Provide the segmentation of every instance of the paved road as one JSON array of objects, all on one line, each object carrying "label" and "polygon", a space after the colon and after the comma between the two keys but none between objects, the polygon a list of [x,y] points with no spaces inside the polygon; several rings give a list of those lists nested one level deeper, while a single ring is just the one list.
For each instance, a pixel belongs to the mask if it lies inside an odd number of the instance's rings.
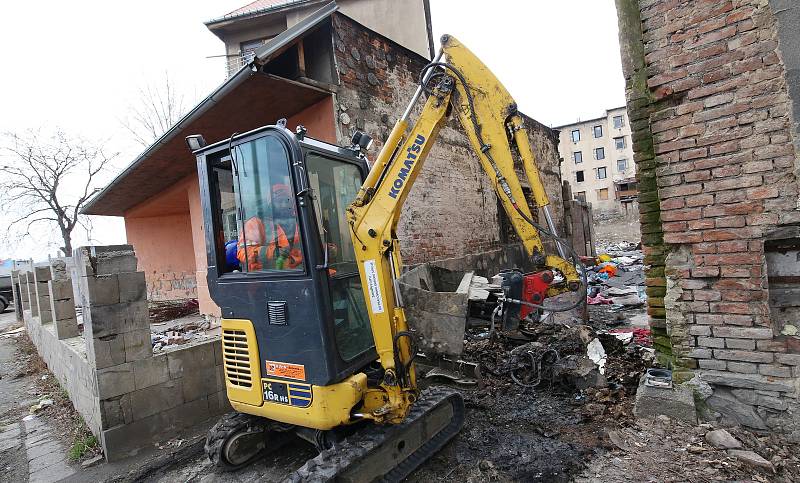
[{"label": "paved road", "polygon": [[[34,394],[34,382],[31,376],[19,377],[20,372],[24,370],[23,362],[18,360],[14,338],[0,336],[0,481],[43,483],[55,482],[72,475],[75,471],[66,463],[66,451],[41,418],[34,417],[23,420],[29,407],[38,401],[30,395]],[[13,311],[9,310],[0,314],[0,334],[18,325]]]}]

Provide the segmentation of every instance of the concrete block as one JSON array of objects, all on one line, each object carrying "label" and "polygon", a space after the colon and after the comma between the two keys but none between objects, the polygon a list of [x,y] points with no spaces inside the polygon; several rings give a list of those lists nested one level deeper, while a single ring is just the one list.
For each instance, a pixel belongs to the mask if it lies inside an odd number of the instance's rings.
[{"label": "concrete block", "polygon": [[151,357],[153,353],[152,349],[151,334],[149,328],[148,329],[134,330],[123,334],[125,346],[125,358],[127,362],[132,362]]},{"label": "concrete block", "polygon": [[121,273],[117,275],[119,290],[119,298],[120,302],[135,302],[147,300],[147,287],[144,272],[134,272],[130,273]]},{"label": "concrete block", "polygon": [[41,324],[45,324],[53,322],[52,312],[49,306],[49,300],[44,300],[40,299],[39,312],[39,320]]},{"label": "concrete block", "polygon": [[168,411],[167,415],[174,422],[177,427],[181,429],[190,427],[207,420],[211,417],[208,400],[206,397],[203,397],[184,404]]},{"label": "concrete block", "polygon": [[231,412],[233,409],[227,397],[226,391],[220,391],[208,396],[209,412],[211,416],[217,416]]},{"label": "concrete block", "polygon": [[99,399],[107,399],[133,392],[135,389],[133,370],[131,363],[125,363],[119,365],[97,370],[97,390]]},{"label": "concrete block", "polygon": [[120,402],[122,396],[117,397],[100,401],[101,421],[102,427],[109,428],[124,424],[125,422],[124,416]]},{"label": "concrete block", "polygon": [[38,283],[46,283],[51,278],[50,268],[48,264],[47,266],[35,266],[33,270],[34,281]]},{"label": "concrete block", "polygon": [[49,260],[49,267],[51,275],[51,280],[56,281],[69,280],[70,274],[69,265],[66,258],[57,258]]},{"label": "concrete block", "polygon": [[75,263],[76,268],[80,276],[88,276],[114,274],[119,273],[136,271],[137,262],[132,245],[109,245],[107,246],[86,246],[78,248],[76,252]]},{"label": "concrete block", "polygon": [[55,320],[54,323],[56,337],[60,340],[76,337],[80,334],[78,328],[77,319],[73,318],[71,319],[67,319]]},{"label": "concrete block", "polygon": [[213,367],[190,371],[185,371],[182,378],[183,397],[184,401],[188,402],[219,391],[217,384],[218,366],[211,366]]},{"label": "concrete block", "polygon": [[171,380],[166,382],[131,392],[131,406],[134,421],[140,420],[152,415],[163,412],[183,404],[182,385],[180,380]]},{"label": "concrete block", "polygon": [[114,334],[100,338],[96,338],[86,337],[87,357],[92,364],[98,369],[103,369],[122,364],[126,362],[126,353],[123,335]]},{"label": "concrete block", "polygon": [[73,289],[71,280],[52,280],[47,283],[51,300],[57,301],[64,300],[72,300],[74,296],[73,293]]},{"label": "concrete block", "polygon": [[183,377],[186,371],[196,371],[215,366],[214,351],[214,343],[219,341],[212,341],[172,351],[167,353],[170,377],[174,379]]},{"label": "concrete block", "polygon": [[94,306],[112,305],[120,303],[119,286],[118,279],[116,274],[81,277],[81,283],[85,289],[88,299],[89,305]]},{"label": "concrete block", "polygon": [[109,335],[126,333],[134,330],[149,329],[149,313],[146,301],[128,303],[103,306],[91,306],[84,308],[83,312],[85,331],[88,337],[101,337]]},{"label": "concrete block", "polygon": [[159,355],[139,360],[133,363],[135,386],[136,390],[163,383],[169,380],[169,373],[166,355]]},{"label": "concrete block", "polygon": [[72,319],[76,318],[76,313],[75,306],[72,299],[57,300],[51,299],[50,304],[50,310],[52,314],[53,320]]},{"label": "concrete block", "polygon": [[648,418],[660,415],[665,415],[671,418],[696,424],[697,418],[692,390],[688,387],[683,385],[676,385],[673,389],[644,386],[644,377],[642,377],[636,396],[634,414],[637,418]]},{"label": "concrete block", "polygon": [[215,364],[219,366],[223,365],[223,356],[222,351],[221,340],[217,340],[213,343],[214,349],[213,347],[214,352]]}]

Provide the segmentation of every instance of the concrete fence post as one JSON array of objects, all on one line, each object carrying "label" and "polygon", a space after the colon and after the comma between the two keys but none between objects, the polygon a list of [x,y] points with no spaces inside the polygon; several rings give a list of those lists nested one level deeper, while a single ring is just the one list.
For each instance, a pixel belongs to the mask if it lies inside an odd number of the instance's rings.
[{"label": "concrete fence post", "polygon": [[[11,270],[11,277],[12,295],[15,307],[23,307],[21,291],[19,288],[19,270]],[[17,321],[22,322],[24,321],[22,310],[15,310],[15,317]]]},{"label": "concrete fence post", "polygon": [[48,285],[51,275],[49,265],[42,265],[33,267],[34,287],[36,295],[35,300],[40,323],[45,324],[53,322]]},{"label": "concrete fence post", "polygon": [[[144,272],[136,272],[137,260],[131,245],[81,247],[77,251],[75,260],[81,290],[86,300],[83,310],[84,330],[89,361],[98,369],[98,378],[103,369],[121,365],[152,356],[148,310]],[[115,368],[121,370],[128,368]]]},{"label": "concrete fence post", "polygon": [[55,334],[58,340],[77,337],[79,333],[75,309],[73,288],[69,266],[71,263],[71,258],[59,258],[50,260],[50,265],[51,279],[48,283],[48,287],[51,311],[54,324]]},{"label": "concrete fence post", "polygon": [[34,278],[32,270],[27,270],[24,274],[24,280],[25,284],[23,289],[26,293],[27,310],[29,310],[32,317],[38,317],[38,305],[36,301],[36,295],[34,283]]}]

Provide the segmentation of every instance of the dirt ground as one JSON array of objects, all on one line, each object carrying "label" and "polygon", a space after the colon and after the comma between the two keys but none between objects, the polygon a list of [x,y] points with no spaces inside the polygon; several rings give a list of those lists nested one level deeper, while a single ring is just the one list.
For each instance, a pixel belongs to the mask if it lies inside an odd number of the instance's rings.
[{"label": "dirt ground", "polygon": [[618,215],[612,216],[600,214],[596,214],[593,225],[595,240],[595,245],[599,250],[605,246],[616,243],[625,242],[638,243],[641,239],[641,234],[638,213],[634,213],[626,215]]}]

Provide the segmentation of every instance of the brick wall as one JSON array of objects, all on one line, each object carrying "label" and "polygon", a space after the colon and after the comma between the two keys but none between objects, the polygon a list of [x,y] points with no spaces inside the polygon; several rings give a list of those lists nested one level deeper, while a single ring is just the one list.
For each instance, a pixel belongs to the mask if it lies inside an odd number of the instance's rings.
[{"label": "brick wall", "polygon": [[770,308],[770,284],[765,255],[765,240],[792,236],[783,226],[799,223],[796,138],[776,15],[767,0],[617,0],[623,65],[639,178],[643,241],[651,266],[648,275],[650,310],[678,367],[695,370],[716,388],[708,403],[731,419],[750,426],[800,432],[790,413],[797,405],[800,352],[797,338],[784,334]]},{"label": "brick wall", "polygon": [[[431,150],[425,165],[405,204],[398,228],[404,262],[410,264],[465,255],[498,247],[501,241],[497,197],[475,157],[458,121],[453,117],[441,130],[439,138]],[[344,16],[335,14],[333,18],[336,60],[341,82],[335,97],[338,136],[340,144],[347,144],[354,129],[363,130],[376,139],[368,158],[375,159],[396,120],[401,116],[417,87],[418,74],[428,60],[393,43]],[[561,223],[563,216],[563,206],[560,196],[557,143],[551,129],[529,119],[532,144],[553,204],[554,216]],[[421,101],[411,119],[418,115],[422,105]]]}]

